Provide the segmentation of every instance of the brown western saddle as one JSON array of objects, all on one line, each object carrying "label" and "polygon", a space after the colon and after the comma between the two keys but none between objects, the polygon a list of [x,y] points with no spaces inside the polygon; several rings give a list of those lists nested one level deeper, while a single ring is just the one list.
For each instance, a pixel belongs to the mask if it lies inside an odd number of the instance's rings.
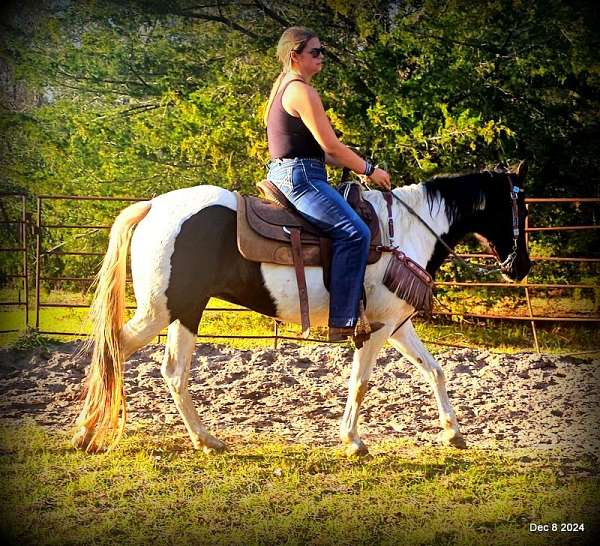
[{"label": "brown western saddle", "polygon": [[[256,184],[265,199],[237,194],[237,242],[240,253],[250,261],[294,266],[298,286],[303,336],[308,338],[310,326],[308,300],[304,266],[322,266],[324,284],[329,290],[331,257],[331,240],[318,229],[299,215],[285,196],[271,181],[264,180]],[[340,190],[348,202],[365,222],[371,231],[371,242],[368,260],[369,264],[377,262],[381,256],[381,234],[378,216],[373,206],[363,198],[358,184],[349,183],[341,185]]]}]

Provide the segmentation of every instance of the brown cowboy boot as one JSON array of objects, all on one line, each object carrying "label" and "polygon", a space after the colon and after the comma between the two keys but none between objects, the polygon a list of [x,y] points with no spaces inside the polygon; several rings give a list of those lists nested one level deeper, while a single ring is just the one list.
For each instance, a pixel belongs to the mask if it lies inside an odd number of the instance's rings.
[{"label": "brown cowboy boot", "polygon": [[359,317],[355,326],[356,327],[329,327],[329,341],[342,341],[350,337],[351,337],[356,348],[360,349],[365,342],[369,339],[371,334],[382,328],[384,324],[380,322],[369,323],[368,319],[367,319],[362,300],[361,299],[359,310]]},{"label": "brown cowboy boot", "polygon": [[333,342],[338,341],[343,341],[353,336],[355,331],[355,327],[336,327],[330,326],[328,334],[328,340]]},{"label": "brown cowboy boot", "polygon": [[369,330],[365,331],[357,332],[355,327],[329,327],[328,340],[331,342],[343,341],[351,337],[356,348],[361,348],[364,343],[370,338],[371,334],[381,329],[385,325],[380,322],[374,322],[369,324]]}]

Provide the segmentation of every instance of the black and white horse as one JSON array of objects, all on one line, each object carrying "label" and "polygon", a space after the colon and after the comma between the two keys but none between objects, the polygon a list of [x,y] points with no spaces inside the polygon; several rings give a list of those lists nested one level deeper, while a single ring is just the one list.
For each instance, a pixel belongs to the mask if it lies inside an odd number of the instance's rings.
[{"label": "black and white horse", "polygon": [[[112,227],[108,250],[101,269],[93,307],[94,321],[94,349],[86,383],[86,396],[73,441],[74,445],[91,452],[114,445],[124,429],[126,414],[123,374],[124,361],[168,326],[167,342],[161,371],[196,449],[219,451],[226,446],[204,428],[188,391],[190,364],[203,311],[211,297],[220,298],[286,322],[300,323],[299,297],[293,267],[247,261],[240,255],[236,242],[236,197],[231,191],[215,186],[197,186],[165,193],[149,201],[135,203],[121,212]],[[392,190],[407,204],[451,247],[471,232],[486,240],[503,266],[503,276],[515,281],[523,279],[531,268],[523,231],[526,211],[522,189],[527,166],[522,162],[514,172],[504,169],[438,177],[423,183]],[[443,370],[417,336],[409,317],[414,309],[383,286],[382,280],[390,255],[385,253],[381,260],[367,267],[365,282],[368,320],[385,324],[354,354],[347,402],[339,431],[349,453],[367,453],[357,429],[358,416],[376,356],[387,340],[420,369],[433,390],[438,406],[441,431],[437,438],[447,445],[466,446],[446,391]],[[396,198],[392,209],[396,245],[433,276],[450,251]],[[309,267],[306,272],[311,324],[327,326],[329,294],[324,285],[321,268]],[[130,241],[132,278],[137,305],[135,315],[124,325],[126,259]],[[372,203],[380,218],[385,242],[389,214],[381,191],[366,191],[363,196]]]}]

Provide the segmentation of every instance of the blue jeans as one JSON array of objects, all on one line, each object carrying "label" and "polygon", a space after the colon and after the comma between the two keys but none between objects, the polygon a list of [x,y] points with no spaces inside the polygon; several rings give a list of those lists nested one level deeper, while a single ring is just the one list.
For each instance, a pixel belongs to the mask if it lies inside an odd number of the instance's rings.
[{"label": "blue jeans", "polygon": [[322,230],[332,241],[332,250],[329,325],[336,327],[354,327],[358,317],[370,242],[370,232],[368,227],[337,191],[328,184],[325,165],[322,161],[313,159],[297,159],[273,160],[269,165],[268,177],[285,195],[305,219]]}]

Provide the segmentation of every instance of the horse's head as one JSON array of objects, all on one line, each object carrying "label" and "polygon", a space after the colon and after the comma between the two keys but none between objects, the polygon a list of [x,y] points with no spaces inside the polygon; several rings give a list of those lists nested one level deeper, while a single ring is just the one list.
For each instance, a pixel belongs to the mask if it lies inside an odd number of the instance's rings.
[{"label": "horse's head", "polygon": [[523,160],[514,171],[502,167],[498,167],[489,173],[492,178],[486,189],[485,206],[481,212],[477,234],[488,245],[500,264],[501,271],[504,277],[513,281],[519,281],[527,275],[531,266],[525,239],[525,221],[527,214],[524,191],[524,181],[527,171],[527,163]]}]

